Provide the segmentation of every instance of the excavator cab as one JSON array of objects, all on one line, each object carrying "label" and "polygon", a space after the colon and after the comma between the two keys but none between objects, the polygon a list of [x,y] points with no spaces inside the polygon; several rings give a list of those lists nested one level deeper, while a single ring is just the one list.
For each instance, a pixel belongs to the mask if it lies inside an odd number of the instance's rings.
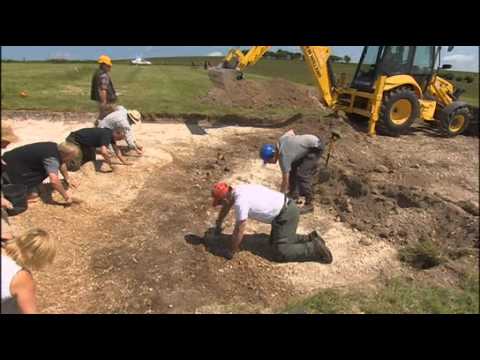
[{"label": "excavator cab", "polygon": [[436,50],[434,46],[366,46],[363,50],[360,60],[351,84],[351,87],[360,91],[373,92],[375,83],[380,76],[411,75],[417,82],[423,92],[426,89],[434,73]]}]

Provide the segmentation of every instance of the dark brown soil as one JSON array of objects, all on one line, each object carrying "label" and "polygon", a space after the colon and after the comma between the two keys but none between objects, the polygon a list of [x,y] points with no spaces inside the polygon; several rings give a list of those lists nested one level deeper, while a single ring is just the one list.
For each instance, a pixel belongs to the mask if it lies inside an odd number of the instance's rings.
[{"label": "dark brown soil", "polygon": [[[93,253],[90,266],[97,275],[96,280],[99,285],[95,290],[96,298],[89,302],[95,304],[95,312],[164,313],[169,312],[194,312],[197,308],[211,304],[232,304],[232,298],[252,306],[271,306],[288,297],[294,292],[289,285],[277,277],[271,263],[260,257],[252,257],[242,252],[230,262],[223,257],[229,238],[224,235],[221,240],[212,241],[204,238],[205,231],[212,225],[205,221],[205,214],[212,209],[209,191],[212,181],[233,166],[231,153],[219,154],[216,149],[203,149],[198,152],[195,163],[180,156],[171,164],[155,172],[147,182],[141,194],[116,222],[106,219],[97,223],[103,234],[112,234],[116,240],[111,246],[99,248]],[[254,239],[246,239],[246,249],[268,258],[267,238],[260,236]],[[112,287],[103,286],[110,283],[116,285]]]},{"label": "dark brown soil", "polygon": [[[291,127],[299,134],[311,133],[320,136],[327,144],[331,130],[336,129],[342,136],[330,160],[328,171],[321,172],[316,189],[316,205],[332,212],[338,219],[366,234],[372,235],[373,241],[387,241],[399,247],[410,243],[428,239],[447,249],[478,247],[478,138],[461,136],[451,139],[439,137],[435,131],[417,125],[411,133],[399,138],[382,136],[372,139],[365,135],[365,123],[343,121],[334,117],[326,118],[319,117],[298,117],[291,121],[282,120],[261,126],[272,125],[267,136],[261,133],[235,134],[211,144],[206,141],[192,153],[192,142],[186,141],[169,145],[168,149],[175,159],[167,166],[136,169],[119,168],[116,174],[98,174],[96,180],[111,176],[111,182],[121,178],[123,184],[141,175],[147,178],[145,184],[131,204],[119,214],[115,210],[115,198],[106,204],[103,197],[96,203],[67,208],[39,203],[22,216],[23,228],[43,227],[58,239],[58,255],[54,271],[37,274],[40,310],[52,313],[185,313],[210,305],[246,304],[252,308],[277,308],[300,294],[271,260],[267,234],[249,234],[240,253],[231,262],[222,257],[229,237],[223,235],[217,242],[204,237],[214,211],[211,206],[210,185],[239,168],[247,161],[258,156],[258,150],[261,143],[274,141]],[[97,195],[100,186],[86,177],[82,185]],[[219,121],[215,127],[233,125]],[[243,125],[256,126],[251,121]]]},{"label": "dark brown soil", "polygon": [[216,87],[210,90],[207,96],[201,100],[209,103],[218,104],[226,106],[236,106],[254,109],[262,109],[276,107],[287,107],[294,108],[319,107],[318,99],[313,96],[314,92],[311,88],[280,79],[273,79],[275,80],[259,81],[247,80],[235,81],[227,90]]}]

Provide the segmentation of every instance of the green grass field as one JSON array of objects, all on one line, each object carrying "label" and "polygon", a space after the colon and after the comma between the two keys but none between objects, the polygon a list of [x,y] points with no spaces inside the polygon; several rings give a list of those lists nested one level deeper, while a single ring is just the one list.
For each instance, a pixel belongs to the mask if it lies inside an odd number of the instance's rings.
[{"label": "green grass field", "polygon": [[[132,66],[123,61],[114,64],[112,75],[119,97],[119,102],[127,107],[137,108],[150,113],[219,115],[232,114],[247,116],[290,116],[295,112],[291,109],[279,108],[270,110],[264,114],[255,114],[252,109],[236,108],[227,108],[202,102],[201,97],[205,96],[212,86],[203,67],[204,60],[210,60],[213,65],[219,62],[219,58],[196,57],[192,58],[161,58],[153,59],[153,65],[142,67]],[[73,62],[63,63],[33,62],[2,62],[1,96],[2,109],[26,109],[60,111],[96,111],[96,104],[89,100],[90,82],[93,73],[97,66],[94,62]],[[296,83],[313,85],[313,79],[308,69],[302,61],[265,60],[258,63],[247,72],[246,76],[253,79],[266,79],[272,77],[280,77]],[[463,97],[470,104],[478,106],[478,73],[474,73],[474,83],[460,82],[459,86],[465,88],[466,92]],[[337,75],[344,72],[349,81],[355,72],[355,64],[335,64],[334,71]],[[24,90],[28,92],[28,97],[22,97],[18,94]],[[455,76],[464,76],[467,74],[454,72]]]},{"label": "green grass field", "polygon": [[479,314],[479,292],[478,273],[465,274],[458,285],[454,287],[445,287],[422,281],[412,280],[400,277],[382,281],[378,289],[352,289],[348,290],[338,289],[329,289],[322,291],[307,299],[290,305],[284,312],[296,312],[301,311],[316,314],[338,314],[353,313],[376,314]]},{"label": "green grass field", "polygon": [[[299,111],[286,108],[274,108],[263,114],[256,114],[253,109],[239,108],[229,108],[204,102],[201,98],[205,96],[213,86],[209,79],[206,71],[200,66],[196,67],[180,65],[133,66],[125,64],[116,64],[112,71],[112,76],[116,89],[119,94],[119,103],[129,108],[136,108],[145,113],[182,114],[223,115],[232,114],[244,116],[259,116],[266,117],[275,116],[288,117]],[[90,85],[91,77],[98,65],[91,63],[74,63],[56,64],[35,62],[37,63],[2,63],[2,109],[13,109],[88,112],[97,110],[96,102],[90,101]],[[21,97],[19,93],[26,90],[28,97]],[[260,80],[266,77],[251,75]]]}]

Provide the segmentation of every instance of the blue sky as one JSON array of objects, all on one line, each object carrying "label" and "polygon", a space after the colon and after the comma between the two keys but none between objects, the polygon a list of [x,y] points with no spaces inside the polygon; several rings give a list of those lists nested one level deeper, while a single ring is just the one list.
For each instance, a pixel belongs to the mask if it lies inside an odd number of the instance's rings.
[{"label": "blue sky", "polygon": [[[13,59],[42,60],[54,57],[62,57],[70,59],[95,59],[101,54],[105,53],[112,57],[112,59],[121,58],[133,58],[137,56],[147,57],[166,56],[188,56],[223,55],[227,52],[229,48],[238,46],[110,46],[8,46],[2,46],[2,59]],[[471,46],[460,46],[455,48],[452,52],[443,56],[443,62],[452,64],[455,70],[473,71],[478,72],[479,64],[479,47]],[[360,57],[362,46],[332,46],[334,54],[339,56],[350,55],[354,62]],[[299,51],[298,46],[274,46],[274,51],[280,48],[292,51]],[[241,48],[246,48],[249,46],[241,46]]]}]

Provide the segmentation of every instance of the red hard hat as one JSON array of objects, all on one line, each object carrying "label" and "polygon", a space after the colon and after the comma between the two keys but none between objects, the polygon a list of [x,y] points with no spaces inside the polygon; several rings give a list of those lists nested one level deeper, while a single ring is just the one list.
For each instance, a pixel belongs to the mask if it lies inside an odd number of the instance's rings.
[{"label": "red hard hat", "polygon": [[213,205],[214,207],[220,205],[220,202],[224,199],[225,199],[230,189],[229,185],[224,182],[221,182],[214,184],[212,189]]}]

